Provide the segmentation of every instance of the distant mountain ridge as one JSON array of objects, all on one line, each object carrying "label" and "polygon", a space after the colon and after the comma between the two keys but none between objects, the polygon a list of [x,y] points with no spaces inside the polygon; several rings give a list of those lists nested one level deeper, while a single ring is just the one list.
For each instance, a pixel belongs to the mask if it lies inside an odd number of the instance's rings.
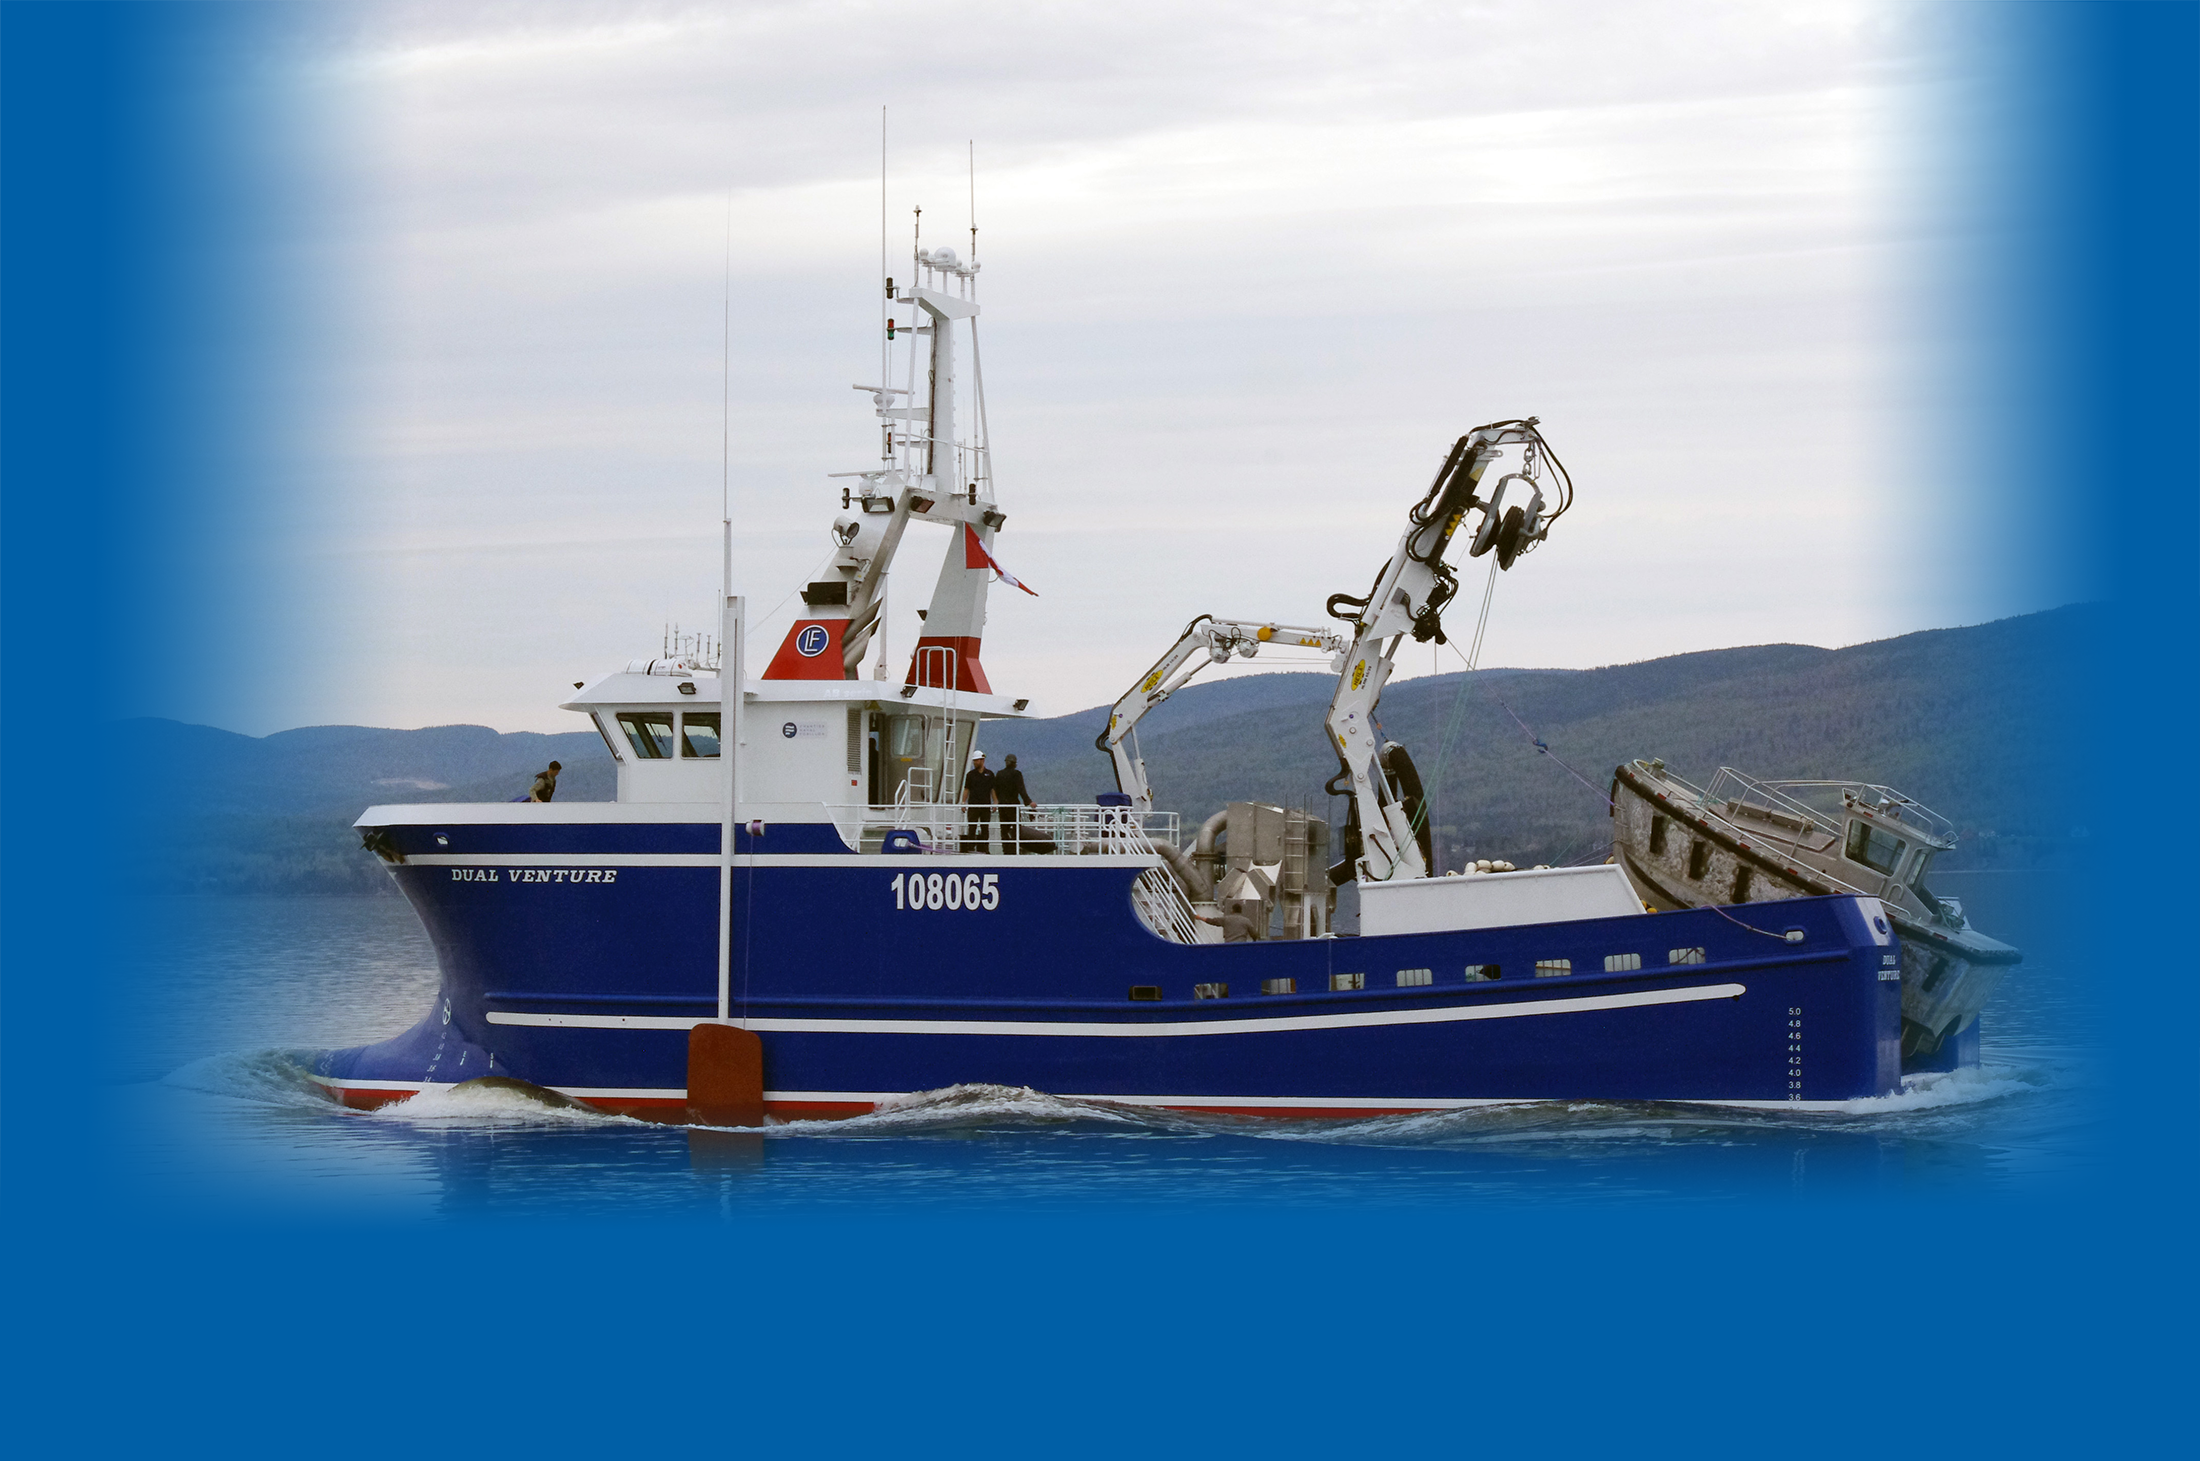
[{"label": "distant mountain ridge", "polygon": [[[2075,757],[2084,695],[2072,688],[2087,642],[2106,630],[2102,610],[2078,605],[1978,626],[1928,631],[1836,650],[1780,644],[1705,651],[1589,670],[1492,670],[1408,680],[1386,691],[1379,716],[1386,733],[1409,747],[1431,791],[1443,860],[1498,855],[1526,865],[1594,857],[1609,831],[1602,789],[1620,760],[1655,756],[1699,782],[1725,763],[1764,777],[1813,776],[1888,782],[1936,808],[1970,833],[1960,857],[1974,863],[2028,861],[2082,831],[2083,809],[2047,793]],[[400,731],[354,726],[308,727],[259,738],[150,718],[119,726],[124,744],[172,795],[140,845],[136,881],[170,891],[385,891],[390,884],[348,825],[372,803],[501,801],[520,796],[549,759],[562,761],[559,800],[611,800],[616,768],[597,732],[504,733],[469,724]],[[1321,723],[1334,682],[1326,674],[1282,673],[1191,684],[1146,718],[1140,737],[1158,802],[1190,827],[1234,798],[1302,804],[1341,821],[1344,805],[1321,790],[1337,768]],[[980,743],[995,759],[1014,751],[1038,800],[1083,801],[1114,784],[1108,761],[1092,745],[1110,709],[1105,704],[1047,720],[988,724]]]},{"label": "distant mountain ridge", "polygon": [[[2084,694],[2075,690],[2086,644],[2105,630],[2103,611],[2083,604],[1973,627],[1927,631],[1835,650],[1799,645],[1744,646],[1587,670],[1507,670],[1425,677],[1386,690],[1378,716],[1386,734],[1408,746],[1431,793],[1440,849],[1450,867],[1471,856],[1502,856],[1523,864],[1577,860],[1609,839],[1603,789],[1622,760],[1657,757],[1699,783],[1727,764],[1761,777],[1842,778],[1893,784],[1976,834],[1961,856],[1974,861],[2022,859],[2083,823],[2083,811],[2046,791],[2075,759]],[[1148,716],[1140,735],[1158,806],[1179,811],[1189,826],[1236,798],[1297,803],[1342,820],[1344,804],[1321,791],[1338,766],[1321,723],[1334,683],[1326,674],[1286,674],[1190,686]],[[1081,800],[1113,784],[1107,762],[1090,744],[1107,718],[1104,708],[1030,726],[991,726],[983,743],[997,754],[1015,750],[1039,799]],[[1258,686],[1258,710],[1232,703]]]},{"label": "distant mountain ridge", "polygon": [[259,738],[157,718],[124,721],[119,730],[141,759],[183,789],[193,811],[216,814],[271,815],[351,814],[381,801],[494,801],[526,794],[535,775],[554,759],[561,762],[560,795],[577,800],[610,800],[615,794],[615,767],[600,736],[592,729],[569,733],[500,733],[484,726],[458,725],[406,730],[317,725]]}]

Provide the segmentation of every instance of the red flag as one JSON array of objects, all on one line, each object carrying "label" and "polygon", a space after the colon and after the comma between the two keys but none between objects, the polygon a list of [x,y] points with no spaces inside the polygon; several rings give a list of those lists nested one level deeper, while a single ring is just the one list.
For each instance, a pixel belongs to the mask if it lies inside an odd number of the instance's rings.
[{"label": "red flag", "polygon": [[1002,568],[985,547],[973,527],[965,523],[965,569],[990,568],[1003,582],[1036,597],[1036,593]]}]

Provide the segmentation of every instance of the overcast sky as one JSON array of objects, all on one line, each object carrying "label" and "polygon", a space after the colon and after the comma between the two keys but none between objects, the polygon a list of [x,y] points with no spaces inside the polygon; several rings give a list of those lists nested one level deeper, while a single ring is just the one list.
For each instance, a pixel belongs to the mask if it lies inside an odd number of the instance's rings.
[{"label": "overcast sky", "polygon": [[[327,11],[311,45],[282,62],[311,116],[318,231],[299,264],[328,314],[329,395],[272,546],[288,567],[273,604],[319,665],[233,703],[166,710],[256,733],[313,722],[574,729],[561,696],[715,614],[721,467],[721,310],[728,213],[732,233],[730,462],[737,586],[763,615],[751,654],[774,649],[839,507],[828,473],[869,465],[877,440],[868,400],[848,388],[876,373],[880,106],[889,108],[891,233],[905,256],[910,207],[924,206],[928,241],[967,244],[966,142],[975,142],[985,366],[1005,527],[996,554],[1041,597],[995,592],[983,656],[995,686],[1056,714],[1112,699],[1198,611],[1316,622],[1329,592],[1363,591],[1452,440],[1479,422],[1534,413],[1574,475],[1579,500],[1547,545],[1499,582],[1484,664],[1582,667],[1768,640],[1837,645],[2048,606],[2055,586],[1997,569],[1949,461],[1951,324],[1931,302],[1956,238],[1939,129],[1961,104],[1961,59],[1931,35],[1937,13],[1854,4],[1095,5],[438,4]],[[891,642],[905,655],[945,534],[911,532]]]}]

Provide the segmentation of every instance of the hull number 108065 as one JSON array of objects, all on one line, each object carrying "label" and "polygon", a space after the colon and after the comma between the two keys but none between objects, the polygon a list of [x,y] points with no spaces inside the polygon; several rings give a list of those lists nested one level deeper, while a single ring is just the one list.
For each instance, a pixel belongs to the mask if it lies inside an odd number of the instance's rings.
[{"label": "hull number 108065", "polygon": [[955,910],[992,911],[1000,905],[999,874],[914,873],[894,876],[892,884],[897,910]]}]

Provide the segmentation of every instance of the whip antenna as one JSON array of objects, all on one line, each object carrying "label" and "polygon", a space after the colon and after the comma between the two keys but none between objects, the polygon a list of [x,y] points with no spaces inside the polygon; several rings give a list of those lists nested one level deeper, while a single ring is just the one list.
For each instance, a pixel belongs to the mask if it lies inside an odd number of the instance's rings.
[{"label": "whip antenna", "polygon": [[[880,307],[880,316],[893,307],[893,279],[887,278],[887,108],[878,108],[878,278],[887,280],[887,303]],[[887,333],[881,327],[878,336],[878,381],[884,385],[891,377],[887,372],[892,369],[887,348]]]},{"label": "whip antenna", "polygon": [[734,197],[733,189],[729,187],[725,218],[722,274],[721,451],[722,535],[722,599],[731,597],[730,448],[730,315],[731,227]]}]

